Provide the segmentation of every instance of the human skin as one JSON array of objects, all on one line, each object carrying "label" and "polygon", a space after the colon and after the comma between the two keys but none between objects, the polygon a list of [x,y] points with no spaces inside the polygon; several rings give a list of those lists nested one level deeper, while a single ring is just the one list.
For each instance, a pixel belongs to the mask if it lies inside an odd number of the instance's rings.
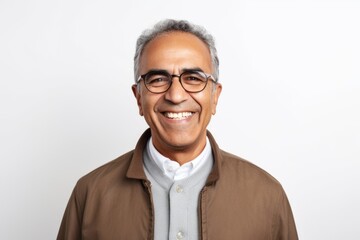
[{"label": "human skin", "polygon": [[[179,82],[179,78],[175,77],[171,86],[167,92],[159,94],[149,92],[144,85],[143,81],[139,82],[140,86],[133,85],[132,88],[135,98],[136,97],[140,115],[144,117],[151,130],[153,143],[155,147],[161,154],[170,159],[176,161],[181,165],[192,160],[198,156],[204,148],[206,143],[206,129],[212,117],[216,112],[216,107],[222,88],[221,84],[209,80],[205,89],[198,93],[189,93],[184,90]],[[172,74],[180,75],[184,69],[199,69],[208,74],[213,74],[213,67],[209,50],[206,44],[194,35],[177,31],[168,33],[164,33],[149,42],[145,47],[140,59],[139,71],[139,75],[144,74],[152,70],[165,70]]]}]

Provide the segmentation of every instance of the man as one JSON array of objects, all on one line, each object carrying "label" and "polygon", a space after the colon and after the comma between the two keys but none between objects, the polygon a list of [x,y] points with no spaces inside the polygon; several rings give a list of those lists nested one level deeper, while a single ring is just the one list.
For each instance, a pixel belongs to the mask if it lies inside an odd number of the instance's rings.
[{"label": "man", "polygon": [[213,39],[203,28],[184,21],[165,20],[146,31],[139,37],[134,60],[135,68],[135,83],[132,88],[139,110],[140,115],[144,117],[150,127],[140,138],[134,150],[99,168],[80,179],[74,189],[64,215],[57,239],[73,240],[78,239],[90,240],[131,239],[206,239],[227,240],[298,239],[294,221],[288,201],[280,184],[266,172],[243,159],[220,150],[211,134],[207,130],[208,123],[215,112],[222,87],[218,80],[218,59]]}]

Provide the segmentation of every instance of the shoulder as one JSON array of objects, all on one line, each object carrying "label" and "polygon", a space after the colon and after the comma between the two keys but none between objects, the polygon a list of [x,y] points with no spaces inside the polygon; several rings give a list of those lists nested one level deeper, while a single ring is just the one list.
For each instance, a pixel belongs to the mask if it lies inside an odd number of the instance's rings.
[{"label": "shoulder", "polygon": [[83,189],[91,187],[96,185],[97,186],[105,184],[108,185],[112,183],[112,182],[124,180],[126,175],[126,172],[130,164],[134,151],[130,151],[99,167],[80,178],[77,183],[76,186],[77,189]]},{"label": "shoulder", "polygon": [[259,186],[264,186],[268,187],[271,186],[277,188],[282,189],[282,187],[278,180],[273,177],[273,176],[263,169],[249,161],[228,152],[221,150],[220,152],[222,157],[221,162],[220,170],[221,178],[230,178],[234,179],[240,183],[244,183],[252,185],[253,184]]}]

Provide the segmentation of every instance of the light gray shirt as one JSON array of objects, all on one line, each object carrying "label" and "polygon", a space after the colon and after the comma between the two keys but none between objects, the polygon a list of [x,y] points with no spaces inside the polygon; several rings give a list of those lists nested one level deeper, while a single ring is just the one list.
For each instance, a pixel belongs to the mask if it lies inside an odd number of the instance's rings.
[{"label": "light gray shirt", "polygon": [[155,223],[154,232],[154,239],[159,240],[166,240],[170,239],[179,240],[195,240],[199,239],[199,224],[198,209],[199,195],[213,166],[213,159],[210,147],[210,153],[203,156],[204,157],[203,162],[196,171],[191,171],[187,176],[177,180],[172,179],[167,176],[163,168],[157,164],[150,152],[149,143],[144,153],[144,167],[145,173],[151,184],[152,195],[154,206],[154,219]]}]

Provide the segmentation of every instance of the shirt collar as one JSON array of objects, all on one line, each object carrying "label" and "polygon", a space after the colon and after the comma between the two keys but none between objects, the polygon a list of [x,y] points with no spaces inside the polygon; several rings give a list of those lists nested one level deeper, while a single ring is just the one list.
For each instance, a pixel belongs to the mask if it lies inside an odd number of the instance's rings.
[{"label": "shirt collar", "polygon": [[207,137],[205,147],[201,153],[194,159],[186,163],[181,166],[179,163],[164,156],[159,152],[157,150],[154,146],[152,141],[152,137],[148,140],[147,148],[151,158],[155,161],[156,165],[162,170],[163,174],[173,180],[178,180],[183,179],[191,175],[199,170],[204,164],[209,157],[211,153],[211,146]]}]

